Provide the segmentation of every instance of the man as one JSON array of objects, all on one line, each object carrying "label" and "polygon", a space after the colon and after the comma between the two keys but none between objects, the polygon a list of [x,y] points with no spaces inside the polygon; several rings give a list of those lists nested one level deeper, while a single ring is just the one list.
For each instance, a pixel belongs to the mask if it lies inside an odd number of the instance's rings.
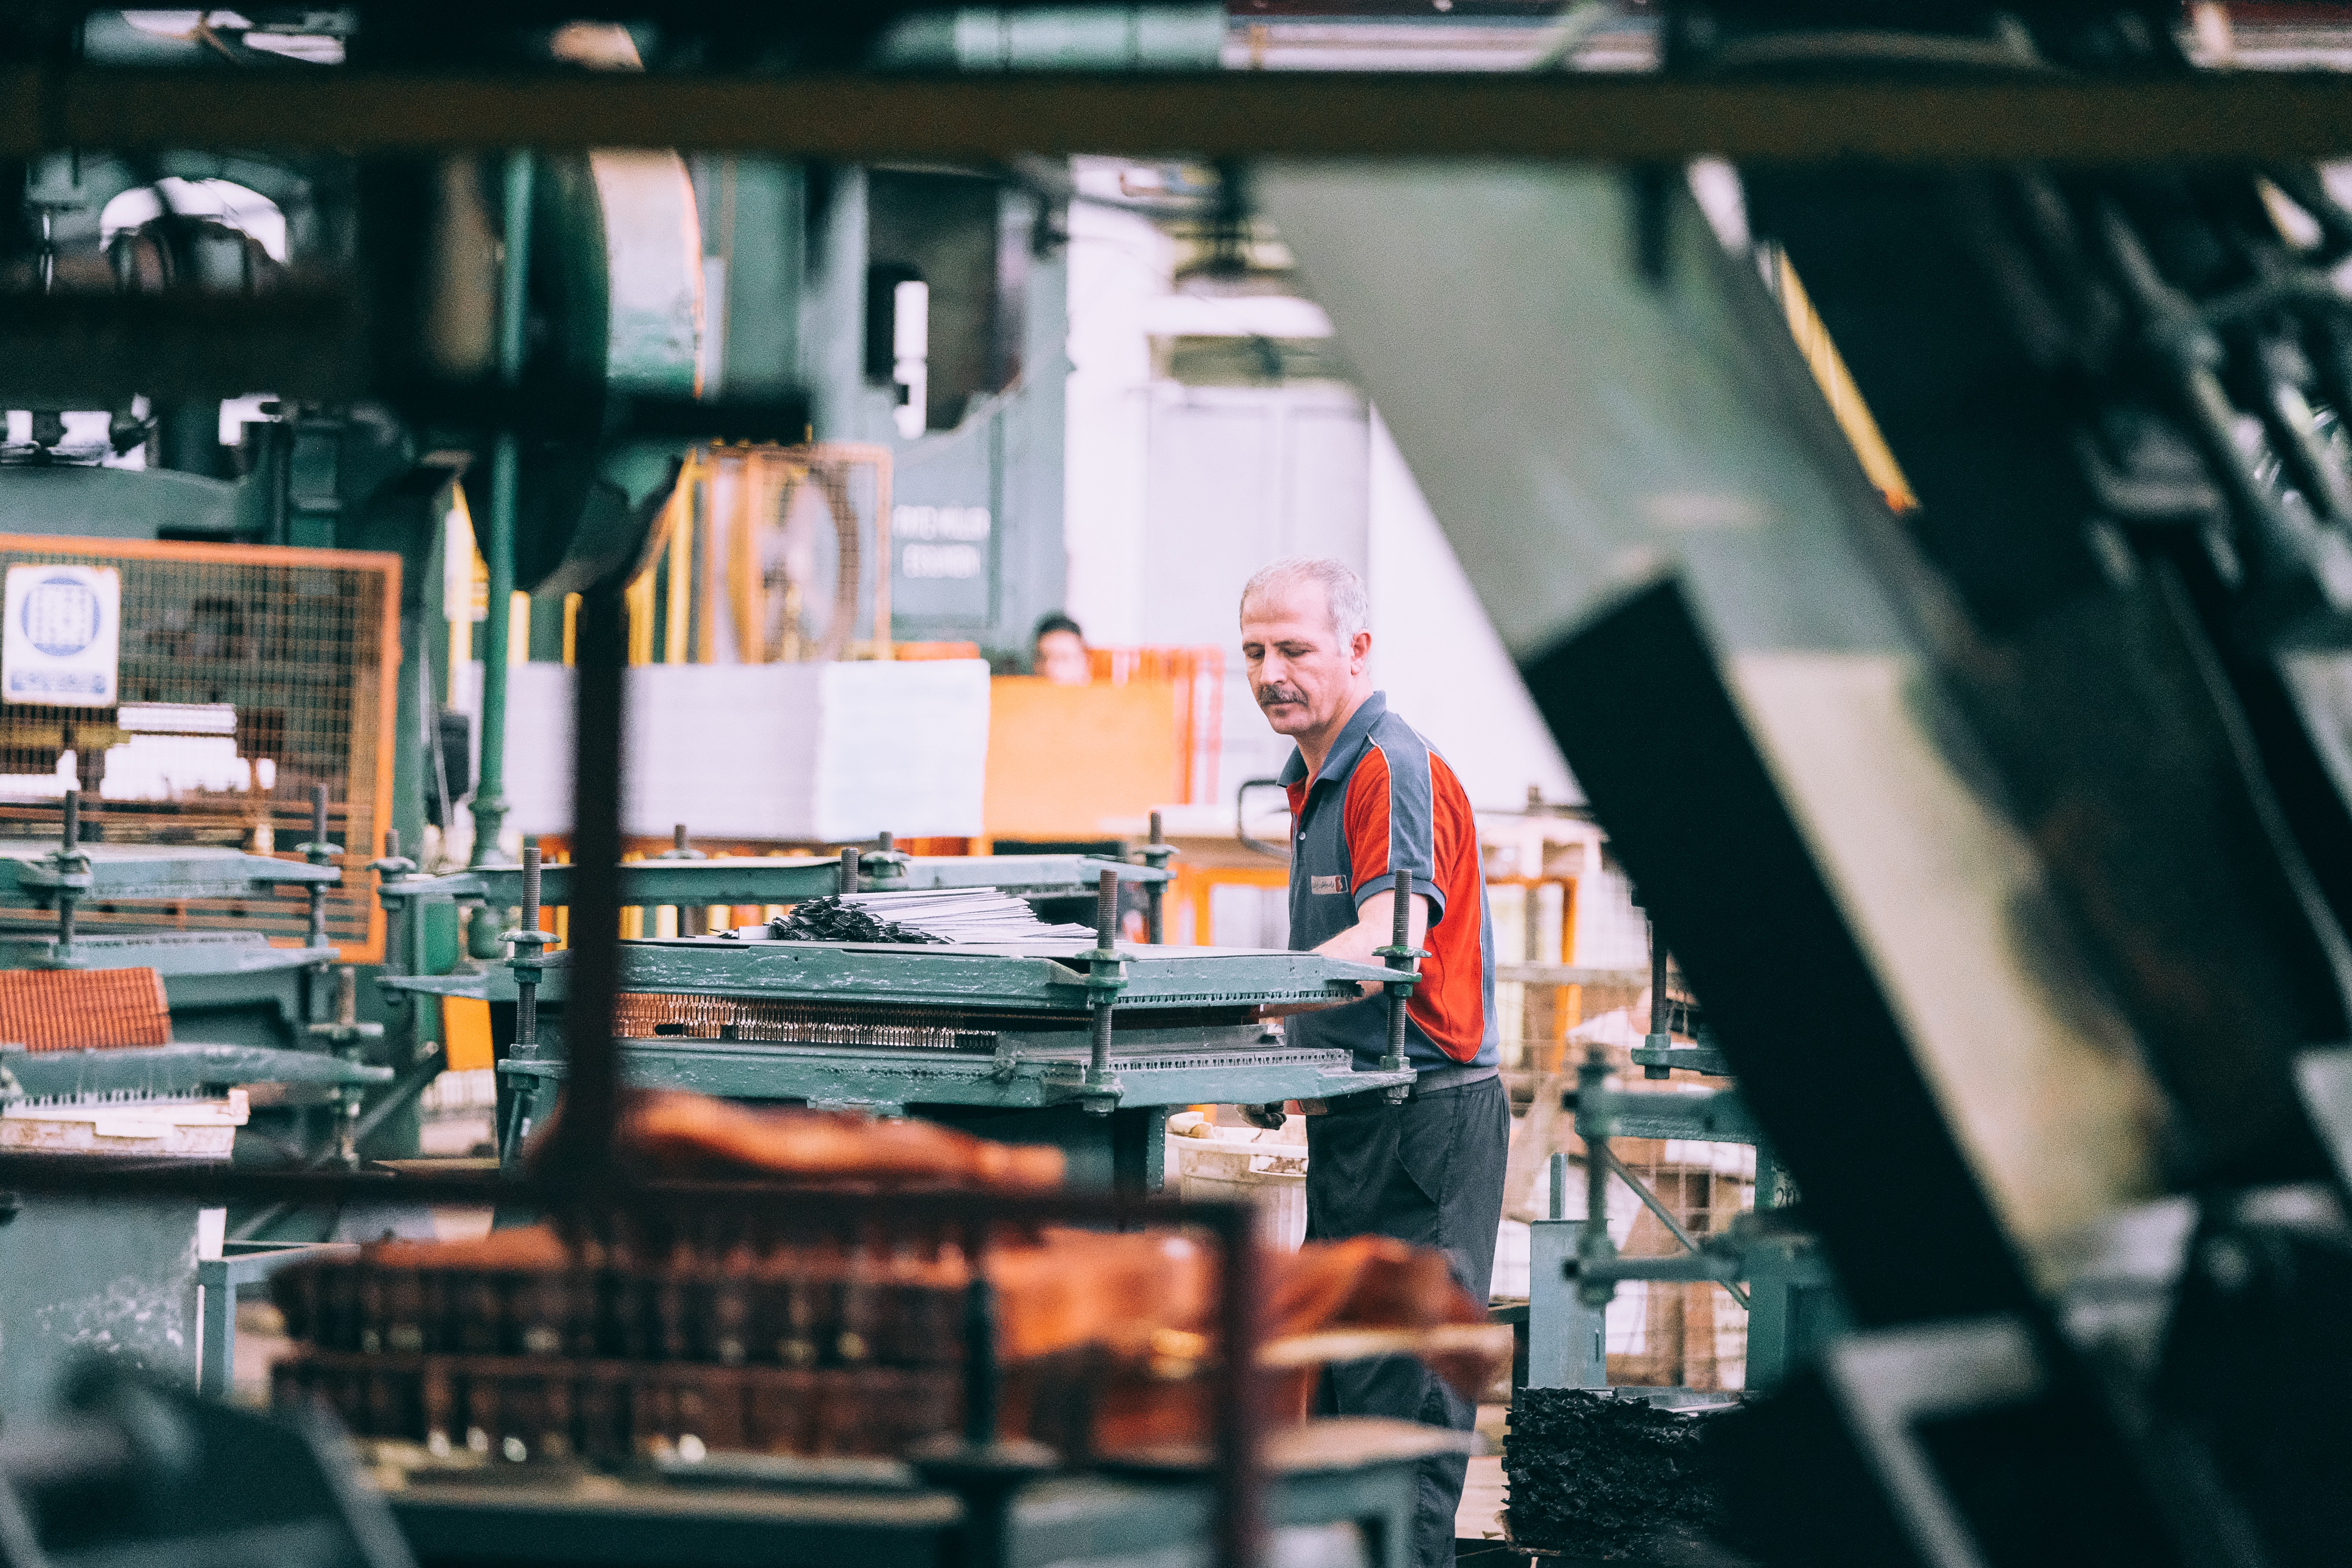
[{"label": "man", "polygon": [[[1402,1105],[1376,1091],[1336,1100],[1308,1121],[1307,1237],[1318,1240],[1375,1233],[1444,1250],[1473,1299],[1486,1301],[1500,1215],[1509,1123],[1493,997],[1493,946],[1475,821],[1465,792],[1448,766],[1371,687],[1365,587],[1355,573],[1336,561],[1291,557],[1260,570],[1243,590],[1241,636],[1253,693],[1274,729],[1298,745],[1284,773],[1294,821],[1289,901],[1292,947],[1368,963],[1393,938],[1393,899],[1402,880],[1410,900],[1412,945],[1428,950],[1408,1011],[1408,1055],[1417,1078]],[[1383,1415],[1471,1430],[1476,1410],[1412,1359],[1388,1358],[1331,1367],[1322,1392],[1328,1414]],[[1285,1022],[1291,1044],[1350,1049],[1358,1068],[1377,1068],[1387,1047],[1388,1001],[1378,995]],[[1451,1455],[1423,1461],[1415,1529],[1415,1568],[1450,1564],[1466,1456]]]},{"label": "man", "polygon": [[1092,679],[1088,650],[1078,624],[1066,614],[1054,611],[1040,619],[1033,635],[1033,673],[1059,684],[1086,685]]}]

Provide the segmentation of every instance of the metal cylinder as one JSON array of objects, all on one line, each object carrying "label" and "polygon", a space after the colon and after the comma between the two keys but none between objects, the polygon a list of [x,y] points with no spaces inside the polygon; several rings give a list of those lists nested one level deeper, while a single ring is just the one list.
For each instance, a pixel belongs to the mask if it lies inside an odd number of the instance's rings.
[{"label": "metal cylinder", "polygon": [[[320,782],[313,785],[310,839],[305,855],[314,864],[324,865],[327,859],[326,853],[329,799],[328,786]],[[326,914],[327,889],[325,883],[311,883],[308,889],[309,914],[307,945],[314,949],[326,945]]]},{"label": "metal cylinder", "polygon": [[[1393,1070],[1405,1065],[1406,1043],[1410,986],[1391,986],[1387,1056],[1384,1066]],[[1409,947],[1412,899],[1409,878],[1400,875],[1397,880],[1400,885],[1392,893],[1392,946],[1400,952],[1390,961],[1394,969],[1408,970],[1412,962],[1402,954]]]},{"label": "metal cylinder", "polygon": [[[528,933],[538,930],[541,898],[541,848],[535,843],[529,843],[523,847],[521,866],[521,930]],[[517,974],[517,1012],[516,1040],[518,1048],[527,1053],[537,1046],[537,981]],[[541,949],[535,944],[530,946],[529,957],[536,960]]]},{"label": "metal cylinder", "polygon": [[384,851],[384,858],[388,859],[398,859],[401,856],[401,837],[398,829],[386,829],[383,837]]},{"label": "metal cylinder", "polygon": [[[1164,882],[1155,879],[1146,888],[1148,941],[1154,945],[1164,945]],[[1150,815],[1150,844],[1156,848],[1165,844],[1162,813],[1155,809]],[[1147,855],[1147,863],[1156,869],[1165,869],[1166,855]]]},{"label": "metal cylinder", "polygon": [[1548,1217],[1553,1220],[1564,1219],[1566,1215],[1567,1154],[1563,1152],[1555,1152],[1549,1158],[1549,1168]]},{"label": "metal cylinder", "polygon": [[1109,1075],[1109,1058],[1113,1029],[1113,1009],[1107,997],[1097,997],[1092,1016],[1088,1078],[1090,1082],[1099,1083],[1107,1080]]},{"label": "metal cylinder", "polygon": [[674,850],[682,854],[690,848],[688,829],[686,824],[681,823],[674,826]]},{"label": "metal cylinder", "polygon": [[1668,955],[1658,937],[1654,920],[1649,922],[1652,1001],[1648,1033],[1654,1036],[1668,1034],[1667,970]]},{"label": "metal cylinder", "polygon": [[858,891],[860,859],[860,851],[853,846],[842,849],[839,892],[844,896]]},{"label": "metal cylinder", "polygon": [[1118,877],[1116,871],[1105,869],[1099,873],[1096,915],[1097,946],[1108,952],[1114,948],[1118,934]]},{"label": "metal cylinder", "polygon": [[[1101,1083],[1108,1080],[1113,1017],[1111,993],[1099,989],[1093,994],[1088,1081]],[[1107,955],[1115,952],[1118,931],[1118,875],[1107,868],[1098,876],[1096,923],[1098,951]]]},{"label": "metal cylinder", "polygon": [[[64,795],[61,830],[61,855],[68,862],[63,869],[71,869],[70,859],[78,855],[80,837],[79,821],[80,791],[68,789]],[[60,956],[70,950],[75,939],[77,897],[71,889],[60,889],[58,903],[58,941]]]},{"label": "metal cylinder", "polygon": [[[488,578],[480,721],[480,757],[472,811],[476,832],[469,862],[476,867],[498,863],[498,842],[509,807],[503,783],[512,596],[515,590],[519,495],[520,444],[511,422],[520,409],[504,409],[492,453],[490,505],[482,543]],[[504,171],[504,226],[499,327],[499,371],[501,388],[511,395],[520,388],[524,369],[534,155],[526,150],[509,153]]]}]

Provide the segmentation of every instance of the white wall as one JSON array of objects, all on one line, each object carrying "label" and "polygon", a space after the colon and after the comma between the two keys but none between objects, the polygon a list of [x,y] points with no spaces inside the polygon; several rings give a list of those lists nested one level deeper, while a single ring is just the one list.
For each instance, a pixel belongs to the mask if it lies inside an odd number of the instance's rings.
[{"label": "white wall", "polygon": [[[1174,246],[1142,216],[1082,201],[1070,206],[1070,353],[1066,509],[1069,576],[1066,607],[1097,644],[1217,644],[1229,658],[1219,793],[1228,803],[1240,781],[1276,772],[1291,748],[1264,726],[1241,676],[1234,602],[1246,575],[1268,560],[1294,552],[1335,555],[1364,571],[1371,595],[1376,674],[1396,708],[1445,754],[1480,809],[1518,809],[1532,784],[1550,800],[1577,799],[1567,770],[1404,463],[1357,392],[1333,381],[1257,387],[1191,387],[1152,380],[1153,335],[1328,334],[1328,320],[1311,301],[1255,296],[1220,298],[1174,292]],[[1115,166],[1082,160],[1079,188],[1117,189]]]},{"label": "white wall", "polygon": [[1481,812],[1523,807],[1531,784],[1553,803],[1581,799],[1568,769],[1446,539],[1381,420],[1372,416],[1369,487],[1370,589],[1376,678],[1395,708],[1444,755]]},{"label": "white wall", "polygon": [[1175,253],[1172,243],[1142,216],[1077,201],[1069,206],[1069,321],[1066,459],[1066,608],[1097,644],[1125,646],[1144,643],[1145,548],[1151,349],[1145,323],[1150,300],[1168,294]]}]

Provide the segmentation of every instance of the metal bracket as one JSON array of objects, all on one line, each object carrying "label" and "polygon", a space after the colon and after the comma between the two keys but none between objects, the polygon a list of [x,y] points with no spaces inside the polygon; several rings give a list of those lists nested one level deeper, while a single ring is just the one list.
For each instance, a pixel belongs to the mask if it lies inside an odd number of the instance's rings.
[{"label": "metal bracket", "polygon": [[990,1078],[1000,1084],[1010,1083],[1016,1075],[1021,1060],[1021,1053],[1011,1037],[1000,1035],[991,1058]]}]

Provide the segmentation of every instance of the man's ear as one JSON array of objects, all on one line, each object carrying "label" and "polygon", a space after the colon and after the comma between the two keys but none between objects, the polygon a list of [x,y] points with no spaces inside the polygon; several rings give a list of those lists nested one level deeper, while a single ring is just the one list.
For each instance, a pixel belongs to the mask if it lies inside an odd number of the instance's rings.
[{"label": "man's ear", "polygon": [[1368,659],[1372,642],[1372,634],[1368,630],[1360,630],[1350,638],[1351,662],[1360,666]]}]

